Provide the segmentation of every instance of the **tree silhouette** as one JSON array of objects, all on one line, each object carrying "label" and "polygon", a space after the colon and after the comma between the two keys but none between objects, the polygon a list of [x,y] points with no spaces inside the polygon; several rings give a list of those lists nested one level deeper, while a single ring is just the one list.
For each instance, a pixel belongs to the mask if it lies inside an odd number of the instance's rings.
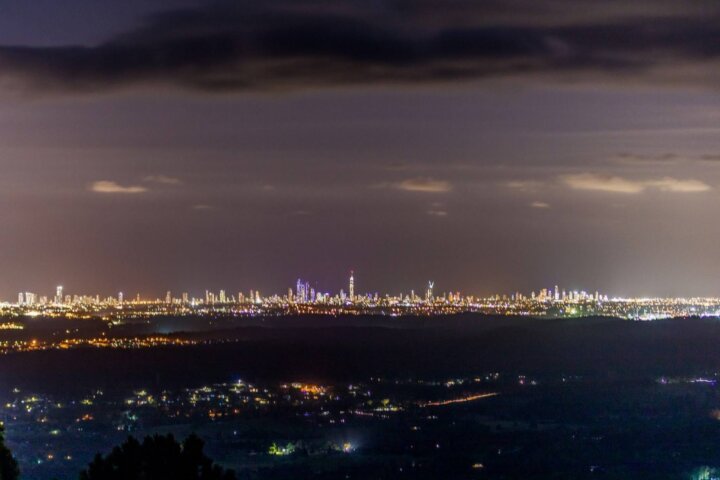
[{"label": "tree silhouette", "polygon": [[10,451],[4,443],[4,428],[0,425],[0,480],[15,480],[19,478],[19,470],[17,462]]},{"label": "tree silhouette", "polygon": [[234,471],[223,469],[204,454],[203,450],[204,444],[196,435],[192,434],[181,444],[176,441],[172,434],[148,436],[141,443],[131,436],[121,445],[116,447],[105,457],[98,454],[85,470],[80,473],[80,480],[235,480]]}]

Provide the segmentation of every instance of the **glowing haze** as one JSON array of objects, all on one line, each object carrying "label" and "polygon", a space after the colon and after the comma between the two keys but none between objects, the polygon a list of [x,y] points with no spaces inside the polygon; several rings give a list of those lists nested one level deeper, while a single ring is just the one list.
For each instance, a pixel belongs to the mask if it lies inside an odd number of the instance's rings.
[{"label": "glowing haze", "polygon": [[615,294],[708,295],[720,293],[718,226],[714,219],[720,205],[720,62],[720,7],[717,2],[548,0],[470,1],[331,1],[205,2],[160,0],[117,2],[8,0],[0,8],[0,298],[11,299],[22,289],[50,294],[59,282],[70,292],[148,294],[209,289],[282,291],[299,276],[316,280],[319,289],[341,289],[351,268],[356,271],[357,291],[406,292],[434,279],[437,289],[480,294],[564,285]]}]

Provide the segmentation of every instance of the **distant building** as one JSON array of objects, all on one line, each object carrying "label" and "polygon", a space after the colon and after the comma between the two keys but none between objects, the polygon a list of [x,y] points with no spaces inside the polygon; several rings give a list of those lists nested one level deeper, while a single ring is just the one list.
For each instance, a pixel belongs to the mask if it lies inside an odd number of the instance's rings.
[{"label": "distant building", "polygon": [[355,297],[354,282],[354,273],[351,269],[349,281],[349,297],[351,301],[354,301]]}]

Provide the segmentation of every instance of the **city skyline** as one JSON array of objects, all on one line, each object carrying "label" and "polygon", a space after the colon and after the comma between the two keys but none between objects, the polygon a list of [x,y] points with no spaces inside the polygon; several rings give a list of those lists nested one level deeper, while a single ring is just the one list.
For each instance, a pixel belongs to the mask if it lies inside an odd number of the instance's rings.
[{"label": "city skyline", "polygon": [[[234,281],[232,286],[224,285],[209,287],[180,288],[170,289],[157,286],[151,291],[141,291],[130,286],[113,291],[85,290],[78,288],[67,290],[64,283],[51,288],[24,288],[7,297],[0,296],[0,303],[11,303],[20,295],[30,294],[36,299],[44,298],[47,303],[59,303],[59,299],[75,297],[90,298],[99,298],[124,297],[129,300],[140,299],[144,301],[161,301],[171,294],[173,299],[188,298],[202,299],[207,298],[208,292],[218,298],[227,293],[227,299],[236,298],[235,294],[241,292],[242,296],[250,297],[249,292],[261,292],[264,297],[284,297],[289,292],[308,300],[315,293],[351,299],[376,295],[383,296],[397,296],[401,293],[419,293],[422,298],[425,292],[457,295],[479,298],[503,297],[512,298],[519,296],[523,298],[547,298],[564,299],[569,295],[581,293],[592,296],[604,291],[603,297],[619,299],[646,298],[720,298],[720,292],[713,294],[701,294],[690,292],[678,295],[663,295],[651,293],[635,294],[631,292],[611,291],[580,285],[562,286],[558,283],[546,282],[546,287],[537,286],[526,289],[517,288],[505,290],[488,287],[480,292],[467,291],[450,285],[444,285],[436,289],[434,280],[413,281],[386,289],[382,289],[362,284],[356,291],[355,270],[350,270],[344,286],[338,280],[320,281],[297,277],[295,282],[273,288],[260,288],[249,281],[240,286]],[[49,294],[54,288],[55,294]]]},{"label": "city skyline", "polygon": [[[130,295],[120,292],[113,296],[66,294],[63,286],[57,286],[54,298],[32,292],[19,292],[17,302],[0,302],[0,315],[17,319],[38,317],[99,319],[118,325],[139,318],[151,318],[158,315],[170,318],[192,317],[198,319],[210,317],[229,318],[255,318],[319,316],[343,317],[358,315],[386,317],[448,316],[460,314],[477,314],[540,318],[606,317],[646,321],[673,318],[703,317],[720,318],[720,297],[681,297],[675,298],[610,296],[605,293],[562,288],[558,285],[526,293],[496,294],[484,297],[458,292],[436,290],[435,282],[428,281],[424,289],[386,293],[377,292],[359,293],[355,291],[355,273],[351,270],[346,289],[330,290],[315,289],[312,282],[298,278],[294,287],[290,286],[286,292],[262,292],[255,290],[233,292],[222,289],[218,291],[207,290],[199,296],[186,292],[178,294],[168,290],[163,297],[143,297],[139,294]],[[11,321],[0,324],[0,330],[24,330],[24,324]],[[32,344],[15,346],[21,350],[40,348]]]},{"label": "city skyline", "polygon": [[[56,285],[54,296],[40,293],[36,290],[23,290],[18,292],[16,305],[31,305],[35,304],[54,305],[81,303],[86,300],[102,303],[109,302],[143,302],[195,304],[216,304],[252,302],[262,303],[266,299],[282,299],[297,303],[313,303],[331,299],[347,302],[360,301],[368,299],[393,298],[398,299],[409,298],[416,301],[429,301],[435,298],[439,299],[454,298],[461,301],[465,299],[490,299],[494,298],[513,301],[535,300],[540,301],[591,300],[598,301],[634,299],[717,299],[720,295],[703,296],[690,294],[674,297],[664,297],[656,295],[637,296],[620,294],[609,295],[598,290],[587,290],[583,288],[568,288],[557,285],[525,291],[515,290],[507,292],[497,291],[488,295],[484,295],[452,289],[435,289],[435,281],[429,280],[420,288],[396,288],[391,291],[371,290],[356,292],[355,270],[350,270],[346,285],[323,287],[316,282],[298,277],[294,285],[289,286],[285,292],[281,289],[268,291],[252,288],[246,290],[222,288],[217,290],[209,289],[183,289],[179,291],[165,290],[164,295],[135,292],[131,289],[111,293],[68,292],[63,285]],[[11,304],[14,302],[0,298],[0,303]]]}]

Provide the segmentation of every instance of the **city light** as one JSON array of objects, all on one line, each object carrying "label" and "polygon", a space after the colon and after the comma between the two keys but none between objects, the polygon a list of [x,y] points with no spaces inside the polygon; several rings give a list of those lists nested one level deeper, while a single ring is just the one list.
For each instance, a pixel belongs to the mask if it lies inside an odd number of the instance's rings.
[{"label": "city light", "polygon": [[[357,293],[357,284],[354,271],[350,271],[347,294],[343,288],[336,292],[324,290],[307,280],[297,279],[294,288],[290,287],[285,294],[262,295],[258,289],[233,294],[224,289],[217,292],[205,290],[203,296],[191,296],[187,291],[175,296],[170,290],[161,298],[143,298],[139,294],[127,299],[122,292],[112,296],[80,294],[71,295],[63,294],[63,287],[57,286],[54,297],[39,295],[32,292],[20,292],[16,303],[0,303],[0,315],[6,317],[29,317],[100,318],[112,322],[121,321],[125,318],[147,318],[166,315],[183,316],[227,315],[234,316],[331,315],[384,315],[393,317],[406,315],[425,316],[467,313],[554,318],[596,316],[604,316],[640,320],[653,320],[688,316],[715,317],[720,316],[720,297],[667,298],[611,296],[597,292],[563,289],[556,285],[552,288],[543,288],[528,294],[519,292],[486,296],[478,296],[449,291],[437,292],[435,282],[429,280],[421,296],[412,289],[400,294]],[[0,323],[0,329],[22,329],[23,325],[13,322]]]}]

